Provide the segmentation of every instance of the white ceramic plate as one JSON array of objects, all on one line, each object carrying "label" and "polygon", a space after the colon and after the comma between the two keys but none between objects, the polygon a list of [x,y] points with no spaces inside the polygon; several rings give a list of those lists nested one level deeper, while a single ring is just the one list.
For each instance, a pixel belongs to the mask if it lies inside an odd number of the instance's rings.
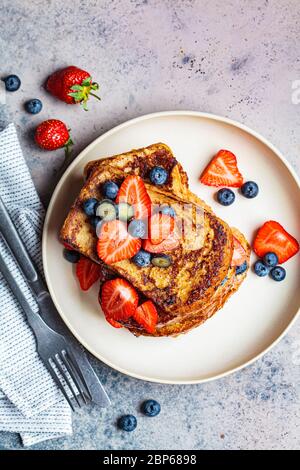
[{"label": "white ceramic plate", "polygon": [[[213,207],[216,213],[230,224],[239,228],[251,242],[256,229],[267,219],[276,219],[294,236],[299,236],[300,210],[300,186],[296,174],[275,148],[259,135],[242,125],[224,118],[202,113],[180,111],[159,113],[143,116],[120,125],[98,138],[80,154],[67,170],[57,186],[48,209],[43,236],[43,258],[45,273],[49,289],[56,306],[66,324],[81,343],[95,356],[113,368],[137,378],[164,383],[194,383],[208,381],[228,374],[252,362],[276,344],[296,318],[300,303],[300,265],[298,255],[286,263],[287,275],[285,282],[277,283],[268,278],[259,278],[251,272],[239,290],[216,315],[201,326],[188,333],[177,338],[137,338],[124,329],[118,330],[111,327],[104,319],[97,300],[97,286],[93,287],[88,293],[81,292],[73,271],[74,267],[63,259],[61,246],[58,241],[58,233],[66,215],[83,182],[82,174],[85,164],[91,160],[127,151],[161,141],[169,145],[188,173],[191,189]],[[239,167],[246,180],[254,180],[259,184],[260,192],[257,198],[248,200],[237,193],[235,203],[229,207],[223,207],[214,201],[215,189],[201,185],[198,180],[199,174],[210,159],[220,148],[228,148],[237,155]]]}]

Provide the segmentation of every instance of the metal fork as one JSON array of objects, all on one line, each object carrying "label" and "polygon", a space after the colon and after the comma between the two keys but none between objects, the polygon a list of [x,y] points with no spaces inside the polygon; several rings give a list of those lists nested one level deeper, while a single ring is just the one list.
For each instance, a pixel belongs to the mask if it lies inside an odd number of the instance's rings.
[{"label": "metal fork", "polygon": [[19,302],[35,335],[37,344],[37,350],[46,367],[74,412],[74,401],[80,408],[83,404],[87,404],[92,398],[89,388],[64,337],[50,328],[44,321],[39,314],[34,311],[31,307],[8,267],[3,257],[0,252],[0,269],[11,290]]}]

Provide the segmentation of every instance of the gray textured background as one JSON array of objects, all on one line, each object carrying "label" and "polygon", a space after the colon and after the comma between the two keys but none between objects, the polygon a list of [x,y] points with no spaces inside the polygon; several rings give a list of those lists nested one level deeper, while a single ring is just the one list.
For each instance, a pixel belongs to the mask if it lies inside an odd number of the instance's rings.
[{"label": "gray textured background", "polygon": [[[300,37],[300,4],[298,0],[160,0],[83,1],[77,0],[2,0],[0,7],[0,74],[17,73],[22,79],[22,87],[19,92],[6,95],[11,117],[16,123],[22,146],[39,193],[45,202],[48,198],[54,176],[62,161],[62,152],[42,152],[33,143],[32,130],[44,118],[61,118],[71,127],[77,153],[95,138],[112,127],[130,118],[154,111],[178,109],[189,109],[215,113],[241,121],[264,135],[280,148],[300,174],[299,150],[300,106],[292,103],[292,82],[300,79],[299,41]],[[34,447],[52,449],[270,449],[300,447],[300,413],[299,409],[300,375],[300,326],[299,321],[282,342],[261,360],[244,370],[217,382],[196,386],[171,386],[152,384],[128,378],[94,361],[113,403],[112,407],[103,411],[95,408],[82,411],[74,416],[74,436],[50,442]],[[101,85],[102,102],[91,102],[89,114],[59,102],[44,92],[42,85],[47,75],[57,68],[72,64],[86,68]],[[157,419],[143,418],[139,411],[140,400],[151,397],[159,399],[163,410]],[[115,426],[116,417],[125,412],[135,413],[139,419],[137,431],[129,434],[118,431]],[[30,97],[40,97],[45,105],[42,113],[34,117],[24,113],[23,102]],[[18,435],[0,433],[1,447],[20,448]]]}]

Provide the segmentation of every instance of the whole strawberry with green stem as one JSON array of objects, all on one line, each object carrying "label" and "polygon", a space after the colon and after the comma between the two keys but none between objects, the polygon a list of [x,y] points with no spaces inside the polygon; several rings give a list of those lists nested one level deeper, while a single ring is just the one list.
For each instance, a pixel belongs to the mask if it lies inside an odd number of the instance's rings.
[{"label": "whole strawberry with green stem", "polygon": [[91,75],[87,72],[75,66],[69,66],[57,71],[50,75],[46,83],[46,89],[52,94],[61,100],[68,104],[76,104],[80,103],[82,105],[83,109],[87,111],[87,102],[90,95],[100,100],[100,97],[95,94],[94,91],[98,91],[99,87],[98,83],[92,81]]},{"label": "whole strawberry with green stem", "polygon": [[71,156],[71,147],[73,143],[70,135],[69,130],[65,124],[61,121],[56,119],[49,119],[39,124],[35,131],[35,140],[38,145],[43,149],[48,150],[55,150],[61,148],[65,148],[65,165],[66,165]]}]

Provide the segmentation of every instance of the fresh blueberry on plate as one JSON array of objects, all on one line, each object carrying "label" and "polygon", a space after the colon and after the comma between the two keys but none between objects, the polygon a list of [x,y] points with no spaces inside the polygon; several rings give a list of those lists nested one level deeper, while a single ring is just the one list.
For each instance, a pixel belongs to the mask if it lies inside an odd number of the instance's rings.
[{"label": "fresh blueberry on plate", "polygon": [[125,202],[121,202],[123,203],[119,203],[117,207],[117,213],[118,219],[125,222],[131,219],[134,215],[134,207],[129,204]]},{"label": "fresh blueberry on plate", "polygon": [[118,193],[119,189],[118,185],[112,181],[108,181],[104,183],[102,191],[105,198],[112,199],[113,201],[116,197]]},{"label": "fresh blueberry on plate", "polygon": [[66,260],[71,263],[76,263],[78,262],[80,258],[80,254],[77,252],[73,250],[70,250],[66,248],[64,248],[63,253],[63,255]]},{"label": "fresh blueberry on plate", "polygon": [[151,261],[151,254],[148,252],[142,249],[133,257],[133,262],[139,267],[145,267],[150,265]]},{"label": "fresh blueberry on plate", "polygon": [[116,206],[111,200],[107,199],[102,199],[104,200],[100,201],[96,208],[96,216],[100,217],[102,220],[106,221],[110,221],[116,219],[117,215],[117,210]]},{"label": "fresh blueberry on plate", "polygon": [[254,267],[255,274],[259,276],[259,277],[263,277],[269,274],[269,268],[260,260],[259,260],[255,262]]},{"label": "fresh blueberry on plate", "polygon": [[94,198],[90,198],[83,202],[83,209],[86,215],[90,216],[90,217],[95,215],[96,205],[97,207],[98,201],[98,200]]},{"label": "fresh blueberry on plate", "polygon": [[152,168],[150,172],[150,180],[153,184],[157,185],[161,185],[165,184],[168,178],[168,172],[162,167],[157,166],[153,168]]},{"label": "fresh blueberry on plate", "polygon": [[235,200],[235,195],[233,191],[231,189],[227,188],[221,188],[217,193],[217,199],[219,203],[225,206],[228,206],[232,204]]},{"label": "fresh blueberry on plate", "polygon": [[253,181],[247,181],[249,182],[245,182],[241,187],[241,192],[245,197],[250,199],[255,197],[258,195],[259,189],[258,184]]},{"label": "fresh blueberry on plate", "polygon": [[97,216],[91,216],[90,218],[90,222],[92,226],[96,229],[98,225],[101,221],[101,218]]},{"label": "fresh blueberry on plate", "polygon": [[118,420],[118,427],[122,430],[129,432],[130,432],[134,431],[137,426],[137,420],[135,416],[131,415],[122,415]]},{"label": "fresh blueberry on plate", "polygon": [[2,80],[4,81],[6,90],[12,92],[16,91],[20,88],[21,82],[20,78],[16,75],[10,75],[6,77]]},{"label": "fresh blueberry on plate", "polygon": [[159,208],[159,212],[166,215],[170,215],[169,216],[174,218],[176,215],[175,210],[170,206],[166,205],[164,206],[163,206]]},{"label": "fresh blueberry on plate", "polygon": [[270,274],[271,278],[276,281],[279,282],[284,280],[286,276],[286,270],[281,266],[276,266],[271,269]]},{"label": "fresh blueberry on plate", "polygon": [[237,265],[235,271],[236,275],[239,275],[243,273],[247,270],[248,264],[247,266],[247,261],[243,261],[245,262],[238,266]]},{"label": "fresh blueberry on plate", "polygon": [[135,219],[131,221],[128,227],[128,231],[132,237],[137,238],[145,238],[147,229],[146,224],[141,220],[137,220]]},{"label": "fresh blueberry on plate", "polygon": [[160,412],[161,411],[161,407],[159,403],[155,400],[150,399],[143,402],[141,409],[144,414],[149,417],[153,417],[157,416]]},{"label": "fresh blueberry on plate", "polygon": [[170,256],[165,254],[161,254],[159,255],[153,256],[152,260],[151,258],[151,263],[156,267],[167,268],[170,266],[172,261]]},{"label": "fresh blueberry on plate", "polygon": [[263,260],[264,264],[268,267],[275,267],[278,263],[278,256],[273,252],[268,252],[263,256]]},{"label": "fresh blueberry on plate", "polygon": [[42,104],[41,100],[37,99],[31,99],[25,103],[25,108],[28,113],[33,114],[38,114],[42,109]]}]

